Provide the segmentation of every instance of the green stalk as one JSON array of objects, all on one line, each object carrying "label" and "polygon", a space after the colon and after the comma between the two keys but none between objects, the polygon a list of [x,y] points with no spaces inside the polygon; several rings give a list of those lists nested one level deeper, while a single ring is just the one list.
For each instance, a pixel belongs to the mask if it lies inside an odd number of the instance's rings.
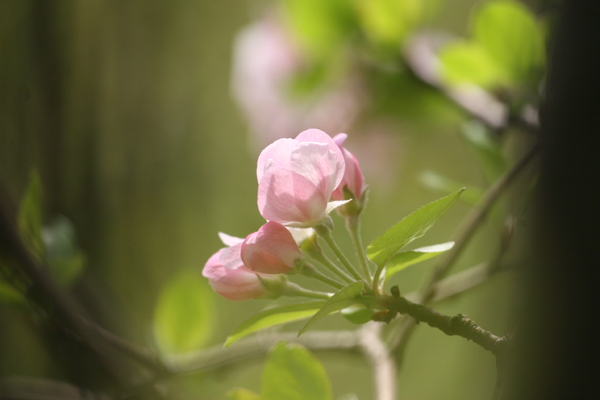
[{"label": "green stalk", "polygon": [[340,261],[356,281],[363,281],[369,287],[369,283],[366,282],[352,265],[343,253],[334,240],[329,228],[324,225],[318,225],[314,227],[314,228],[318,235],[322,237]]},{"label": "green stalk", "polygon": [[345,285],[337,281],[332,279],[318,271],[310,265],[305,264],[299,273],[307,277],[314,278],[334,288],[339,289],[343,288]]},{"label": "green stalk", "polygon": [[365,255],[365,250],[362,241],[362,237],[360,231],[360,220],[359,216],[347,216],[346,219],[346,227],[352,237],[353,243],[366,278],[369,282],[372,279],[371,272],[368,265],[368,262]]},{"label": "green stalk", "polygon": [[318,299],[327,300],[332,297],[332,293],[319,292],[306,289],[294,283],[288,282],[288,283],[283,293],[283,295],[290,297],[304,297]]},{"label": "green stalk", "polygon": [[343,271],[323,254],[320,248],[319,247],[317,251],[312,249],[306,253],[314,260],[325,267],[331,272],[339,277],[342,281],[346,283],[351,283],[355,280]]}]

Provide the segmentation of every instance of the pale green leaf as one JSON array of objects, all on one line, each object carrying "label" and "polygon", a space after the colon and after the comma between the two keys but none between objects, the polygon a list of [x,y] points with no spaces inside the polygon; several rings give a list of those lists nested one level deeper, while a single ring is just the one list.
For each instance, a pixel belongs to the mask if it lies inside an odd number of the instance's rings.
[{"label": "pale green leaf", "polygon": [[85,255],[77,246],[75,240],[75,231],[71,222],[66,217],[59,217],[51,224],[42,229],[42,237],[45,250],[47,264],[54,278],[60,283],[68,286],[72,284],[80,275],[83,270],[86,263],[86,259]]},{"label": "pale green leaf", "polygon": [[373,313],[370,309],[362,305],[354,305],[349,307],[348,307],[341,310],[342,316],[350,322],[356,324],[364,324],[370,321]]},{"label": "pale green leaf", "polygon": [[261,382],[262,387],[261,400],[332,400],[332,389],[324,367],[309,351],[299,345],[280,342],[272,350],[265,366]]},{"label": "pale green leaf", "polygon": [[330,314],[358,303],[357,297],[361,295],[363,288],[363,282],[355,282],[343,288],[329,299],[325,303],[311,319],[300,329],[298,336],[299,336],[303,333],[313,324],[324,317]]},{"label": "pale green leaf", "polygon": [[176,353],[200,349],[211,336],[215,325],[215,312],[213,302],[213,295],[205,281],[192,271],[184,271],[169,282],[160,295],[155,309],[153,329],[157,347],[164,353]]},{"label": "pale green leaf", "polygon": [[444,47],[439,54],[442,80],[449,85],[470,84],[476,85],[485,88],[496,86],[503,83],[507,80],[505,73],[479,44],[463,41],[457,41]]},{"label": "pale green leaf", "polygon": [[224,347],[228,347],[241,338],[259,330],[274,326],[283,324],[299,320],[313,316],[326,302],[324,301],[313,301],[272,308],[255,315],[241,323],[226,340]]},{"label": "pale green leaf", "polygon": [[412,241],[423,236],[434,224],[440,218],[454,205],[460,195],[464,190],[464,188],[452,194],[425,205],[406,217],[389,229],[382,235],[374,240],[367,248],[367,257],[380,267],[381,267],[399,250]]},{"label": "pale green leaf", "polygon": [[253,392],[243,388],[236,388],[227,393],[227,399],[230,400],[260,400],[260,396],[257,394]]},{"label": "pale green leaf", "polygon": [[401,252],[392,257],[387,265],[386,276],[386,280],[396,273],[414,264],[422,262],[450,250],[454,246],[454,242],[446,242],[446,243],[424,247],[405,252]]},{"label": "pale green leaf", "polygon": [[318,60],[328,58],[337,52],[341,45],[348,37],[350,31],[354,25],[354,14],[352,8],[352,3],[346,0],[284,0],[282,4],[284,17],[286,25],[292,32],[297,42],[307,54]]},{"label": "pale green leaf", "polygon": [[20,292],[7,283],[0,280],[0,302],[7,304],[25,304],[26,300]]},{"label": "pale green leaf", "polygon": [[507,0],[499,0],[489,2],[481,6],[475,14],[472,23],[473,38],[479,45],[483,47],[493,61],[507,72],[516,83],[530,80],[543,69],[545,62],[544,32],[529,9],[519,2]]},{"label": "pale green leaf", "polygon": [[469,145],[470,148],[481,166],[483,172],[489,182],[495,182],[507,169],[507,164],[502,152],[501,144],[497,138],[482,123],[475,121],[469,121],[462,126],[461,132]]}]

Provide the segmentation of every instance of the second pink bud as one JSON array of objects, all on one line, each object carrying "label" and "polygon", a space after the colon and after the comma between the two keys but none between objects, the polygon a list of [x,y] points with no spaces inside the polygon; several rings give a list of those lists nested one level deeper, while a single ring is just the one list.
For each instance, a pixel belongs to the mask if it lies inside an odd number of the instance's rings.
[{"label": "second pink bud", "polygon": [[276,274],[290,272],[295,268],[303,256],[290,231],[284,226],[278,222],[270,221],[265,224],[256,232],[249,235],[244,241],[242,246],[241,257],[246,267],[256,272],[270,274]]}]

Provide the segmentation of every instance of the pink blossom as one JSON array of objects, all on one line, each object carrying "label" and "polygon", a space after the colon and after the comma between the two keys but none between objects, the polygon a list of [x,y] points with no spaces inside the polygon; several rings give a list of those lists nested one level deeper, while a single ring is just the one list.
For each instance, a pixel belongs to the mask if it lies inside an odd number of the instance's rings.
[{"label": "pink blossom", "polygon": [[301,133],[294,139],[280,139],[265,148],[260,154],[257,165],[258,191],[258,207],[261,214],[265,219],[296,227],[306,227],[314,225],[323,220],[331,210],[343,204],[339,202],[328,203],[332,193],[342,180],[345,168],[344,156],[336,143],[325,133],[317,129],[310,129]]},{"label": "pink blossom", "polygon": [[248,120],[253,148],[261,148],[277,139],[290,136],[308,126],[318,126],[330,131],[339,131],[348,129],[366,104],[367,95],[358,74],[347,74],[341,70],[337,82],[328,81],[327,86],[302,95],[290,96],[290,84],[296,76],[311,67],[310,57],[303,53],[292,36],[287,31],[285,25],[275,13],[269,13],[264,17],[245,28],[237,35],[234,45],[231,86],[233,96]]},{"label": "pink blossom", "polygon": [[[203,276],[209,279],[211,285],[215,292],[228,299],[238,301],[261,297],[269,292],[264,286],[256,273],[245,267],[241,259],[241,251],[242,243],[236,240],[237,243],[232,246],[220,250],[209,258],[203,269]],[[229,243],[233,243],[233,239],[238,239],[225,235],[227,239],[232,239]]]},{"label": "pink blossom", "polygon": [[289,272],[293,270],[302,258],[302,254],[299,249],[291,232],[284,226],[277,222],[271,221],[262,226],[258,231],[249,235],[243,243],[241,251],[241,257],[245,266],[254,271],[269,274],[275,274]]},{"label": "pink blossom", "polygon": [[345,170],[343,178],[340,184],[332,194],[331,198],[334,200],[345,200],[343,189],[346,185],[349,191],[353,193],[355,200],[359,201],[362,197],[364,185],[364,177],[357,160],[355,156],[342,145],[347,138],[347,134],[341,133],[332,138],[339,147],[343,154],[345,161]]}]

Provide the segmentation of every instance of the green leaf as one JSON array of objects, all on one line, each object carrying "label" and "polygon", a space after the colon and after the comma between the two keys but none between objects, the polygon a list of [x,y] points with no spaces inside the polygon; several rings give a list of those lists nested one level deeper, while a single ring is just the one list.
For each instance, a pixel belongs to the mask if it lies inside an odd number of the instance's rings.
[{"label": "green leaf", "polygon": [[439,55],[441,64],[441,79],[449,85],[466,84],[464,83],[474,84],[486,88],[494,87],[507,81],[505,72],[491,59],[486,50],[478,44],[464,41],[457,41],[446,46],[442,49]]},{"label": "green leaf", "polygon": [[59,217],[50,225],[42,229],[42,237],[44,245],[47,263],[54,278],[63,285],[71,285],[80,275],[83,270],[86,263],[86,258],[84,253],[77,247],[75,239],[75,231],[71,222],[66,217]]},{"label": "green leaf", "polygon": [[370,309],[362,305],[354,305],[349,307],[348,307],[341,310],[341,314],[350,322],[356,324],[360,324],[358,325],[364,324],[370,321],[373,313]]},{"label": "green leaf", "polygon": [[155,309],[153,329],[157,346],[163,353],[184,352],[198,349],[204,345],[213,332],[215,324],[215,312],[213,302],[213,295],[205,281],[192,271],[184,271],[169,282],[160,295]]},{"label": "green leaf", "polygon": [[330,314],[348,307],[355,304],[360,303],[356,298],[361,295],[363,288],[363,282],[355,282],[343,288],[329,299],[325,303],[311,319],[300,329],[298,336],[299,336],[303,333],[313,324],[324,317]]},{"label": "green leaf", "polygon": [[236,388],[226,394],[228,400],[260,400],[260,396],[257,394],[253,392],[243,388]]},{"label": "green leaf", "polygon": [[287,345],[283,342],[279,342],[272,350],[266,363],[262,377],[262,388],[261,399],[266,400],[332,400],[332,389],[324,367],[308,350],[296,344]]},{"label": "green leaf", "polygon": [[530,81],[534,77],[538,77],[545,64],[545,50],[543,30],[537,22],[534,15],[522,4],[514,1],[504,0],[498,0],[485,3],[475,14],[472,23],[472,31],[474,40],[484,49],[492,60],[500,67],[505,69],[515,83],[520,83],[524,81]]},{"label": "green leaf", "polygon": [[[428,188],[441,193],[445,195],[456,192],[466,185],[465,184],[448,178],[433,171],[424,171],[419,175],[419,179],[424,186]],[[483,196],[484,190],[480,188],[468,186],[460,197],[460,200],[469,205],[474,205],[478,203]]]},{"label": "green leaf", "polygon": [[387,264],[386,280],[396,273],[411,265],[427,260],[449,250],[454,246],[454,242],[447,242],[441,244],[424,247],[396,254]]},{"label": "green leaf", "polygon": [[283,13],[286,24],[291,30],[302,49],[316,60],[328,59],[341,49],[341,44],[346,41],[352,28],[355,24],[352,3],[346,0],[283,0]]},{"label": "green leaf", "polygon": [[476,121],[469,121],[462,126],[461,132],[479,163],[486,178],[490,182],[494,182],[507,170],[507,164],[501,150],[501,144],[497,138],[481,123]]},{"label": "green leaf", "polygon": [[20,292],[7,283],[0,280],[0,302],[6,304],[26,304],[26,300]]},{"label": "green leaf", "polygon": [[374,240],[367,248],[367,257],[380,267],[386,264],[392,255],[406,245],[414,240],[423,236],[434,224],[441,217],[454,205],[460,195],[464,190],[464,188],[452,194],[425,205],[406,217],[389,229],[382,235]]},{"label": "green leaf", "polygon": [[291,322],[299,320],[313,316],[327,301],[313,301],[272,308],[255,315],[240,324],[226,340],[224,347],[228,347],[241,338],[261,329]]},{"label": "green leaf", "polygon": [[27,189],[21,202],[18,215],[18,225],[21,236],[28,248],[40,259],[43,255],[43,246],[41,234],[42,227],[41,208],[41,185],[39,175],[33,171],[30,175]]},{"label": "green leaf", "polygon": [[420,0],[361,0],[357,2],[359,21],[362,28],[370,39],[374,42],[380,44],[397,46],[416,28],[423,18],[424,8],[424,2]]}]

